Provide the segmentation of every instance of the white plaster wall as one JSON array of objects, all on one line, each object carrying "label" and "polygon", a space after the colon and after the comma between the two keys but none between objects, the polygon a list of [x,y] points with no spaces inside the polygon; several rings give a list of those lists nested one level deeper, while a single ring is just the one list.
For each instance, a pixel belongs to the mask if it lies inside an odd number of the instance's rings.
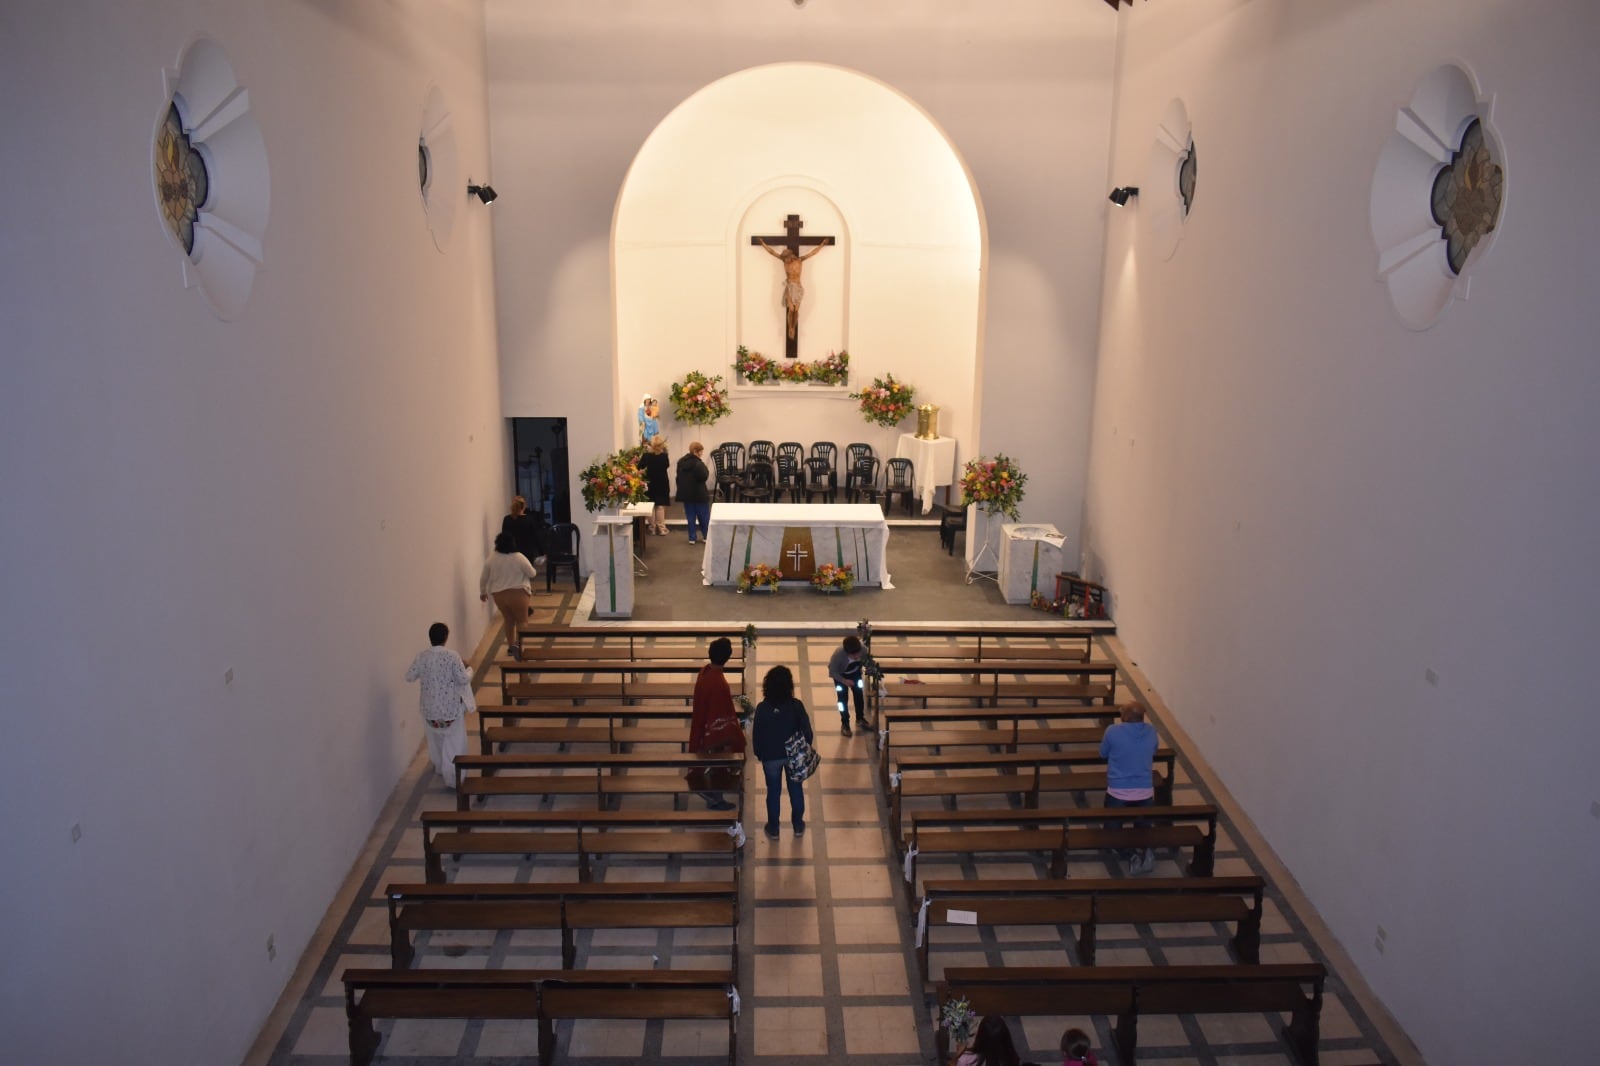
[{"label": "white plaster wall", "polygon": [[[475,641],[485,622],[474,580],[509,484],[498,398],[487,212],[464,208],[446,254],[433,247],[416,188],[416,145],[428,85],[437,83],[454,106],[463,164],[483,174],[487,148],[482,12],[471,0],[369,4],[101,0],[71,5],[25,0],[0,13],[0,85],[6,90],[8,158],[34,175],[3,207],[0,303],[7,384],[0,394],[1,598],[9,752],[0,798],[7,853],[0,1021],[9,1062],[236,1063],[246,1052],[420,738],[415,690],[400,679],[434,619],[452,623],[458,645]],[[199,292],[180,288],[180,265],[153,205],[150,138],[161,102],[161,71],[199,31],[221,42],[249,94],[270,154],[272,199],[263,266],[248,307],[231,324],[218,321]]]},{"label": "white plaster wall", "polygon": [[[505,414],[569,416],[574,470],[614,444],[618,421],[628,419],[639,398],[614,379],[609,245],[614,209],[628,169],[652,132],[684,100],[725,75],[775,62],[802,61],[837,65],[883,81],[927,112],[965,161],[982,203],[988,244],[978,388],[946,409],[970,411],[972,449],[1013,453],[1033,475],[1023,517],[1054,521],[1074,535],[1081,513],[1094,368],[1115,18],[1100,5],[1018,0],[998,15],[991,4],[879,0],[805,6],[714,0],[686,9],[608,0],[558,0],[538,5],[487,0],[491,129],[496,185],[506,196],[494,211]],[[893,441],[894,433],[862,423],[848,400],[816,401],[820,429],[839,425],[837,440]],[[713,357],[732,364],[725,312],[680,330],[703,370]],[[849,337],[860,371],[876,374],[893,330],[860,329]],[[708,441],[759,437],[744,420],[771,420],[752,402],[702,435]],[[680,249],[678,268],[713,271],[726,231],[712,244]],[[863,299],[891,298],[880,286],[851,282],[851,322],[859,322]],[[803,127],[812,115],[804,98],[782,111]],[[850,271],[868,268],[859,244],[850,257]],[[656,388],[678,376],[679,365],[665,365]],[[786,163],[781,175],[806,167],[803,159]],[[761,136],[745,146],[759,156]]]},{"label": "white plaster wall", "polygon": [[[1122,637],[1429,1061],[1579,1062],[1593,1058],[1591,993],[1600,977],[1594,904],[1600,880],[1594,763],[1600,743],[1588,657],[1597,641],[1597,469],[1595,247],[1592,43],[1600,37],[1600,10],[1583,0],[1544,4],[1536,14],[1512,0],[1427,0],[1401,5],[1190,0],[1126,11],[1112,177],[1140,174],[1165,104],[1181,96],[1194,124],[1200,179],[1186,237],[1169,263],[1148,251],[1136,205],[1110,219],[1089,509],[1090,551],[1114,590]],[[1470,294],[1427,333],[1410,332],[1389,309],[1367,223],[1369,180],[1397,110],[1429,70],[1462,59],[1492,93],[1511,172],[1501,230]]]}]

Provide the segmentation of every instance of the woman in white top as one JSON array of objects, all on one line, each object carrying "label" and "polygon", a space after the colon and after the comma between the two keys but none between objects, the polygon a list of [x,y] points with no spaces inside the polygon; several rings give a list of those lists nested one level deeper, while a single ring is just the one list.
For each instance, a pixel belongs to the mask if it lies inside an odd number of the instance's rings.
[{"label": "woman in white top", "polygon": [[491,595],[502,616],[505,641],[512,657],[521,660],[516,627],[528,619],[531,611],[531,581],[536,575],[536,570],[526,557],[517,551],[513,537],[508,532],[502,532],[495,537],[494,551],[485,562],[480,578],[480,601],[486,601]]}]

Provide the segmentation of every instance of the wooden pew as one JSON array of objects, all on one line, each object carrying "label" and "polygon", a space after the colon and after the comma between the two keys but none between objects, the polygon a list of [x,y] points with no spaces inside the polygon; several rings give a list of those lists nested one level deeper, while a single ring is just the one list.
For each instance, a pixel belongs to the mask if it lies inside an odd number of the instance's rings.
[{"label": "wooden pew", "polygon": [[1139,880],[1090,878],[1038,880],[938,880],[926,882],[918,920],[920,965],[923,979],[928,980],[932,932],[937,926],[1078,925],[1078,964],[1095,965],[1097,928],[1104,924],[1204,922],[1234,922],[1235,932],[1228,945],[1238,963],[1258,964],[1264,880],[1256,876],[1231,877],[1161,878]]},{"label": "wooden pew", "polygon": [[[705,663],[708,643],[720,636],[729,639],[733,646],[733,664],[742,662],[744,629],[740,627],[669,624],[655,626],[632,624],[625,628],[606,626],[569,626],[557,624],[531,624],[518,627],[518,641],[526,653],[554,658],[611,658],[621,652],[621,657],[639,660],[678,658],[693,658]],[[585,651],[605,650],[605,654],[585,655]]]},{"label": "wooden pew", "polygon": [[420,930],[560,930],[563,968],[576,967],[576,931],[585,929],[684,928],[728,928],[731,933],[730,970],[738,971],[738,882],[702,882],[482,884],[390,884],[387,890],[392,968],[408,969],[416,957],[411,935]]},{"label": "wooden pew", "polygon": [[[503,674],[501,685],[501,703],[528,700],[565,700],[576,703],[590,700],[629,703],[645,699],[662,699],[681,700],[686,706],[692,702],[695,681],[641,681],[626,675],[641,672],[639,664],[612,662],[599,671],[585,670],[614,676],[578,681],[513,681]],[[743,678],[736,673],[726,675],[730,690],[736,700],[744,690]]]},{"label": "wooden pew", "polygon": [[736,1065],[738,1000],[732,971],[722,972],[715,981],[664,987],[650,978],[662,972],[689,973],[693,971],[654,971],[635,982],[625,978],[626,971],[569,971],[565,977],[543,983],[539,1004],[539,1066],[552,1066],[555,1060],[555,1022],[570,1020],[660,1019],[728,1020],[728,1066]]},{"label": "wooden pew", "polygon": [[538,743],[559,744],[604,743],[613,752],[623,752],[632,744],[651,743],[677,744],[682,751],[687,743],[692,708],[680,706],[645,705],[530,705],[484,705],[476,710],[480,719],[480,754],[487,755],[512,743]]},{"label": "wooden pew", "polygon": [[[1307,1066],[1317,1064],[1321,1005],[1326,972],[1321,963],[1267,964],[1263,965],[949,968],[936,990],[939,1009],[951,998],[965,998],[979,1017],[991,1013],[1011,1017],[1074,1015],[1111,1015],[1117,1019],[1113,1034],[1117,1063],[1130,1066],[1136,1062],[1138,1020],[1142,1014],[1291,1013],[1292,1019],[1282,1032],[1296,1059]],[[948,1053],[946,1031],[936,1034],[941,1062]]]},{"label": "wooden pew", "polygon": [[626,854],[707,855],[737,859],[739,852],[736,827],[740,821],[736,811],[425,811],[420,814],[423,836],[425,879],[432,884],[444,883],[442,856],[483,855],[570,855],[577,858],[579,881],[588,882],[592,877],[592,861],[597,857]]},{"label": "wooden pew", "polygon": [[[1072,851],[1155,848],[1180,850],[1188,846],[1192,857],[1185,870],[1188,877],[1210,878],[1214,870],[1218,808],[1209,803],[1129,809],[1095,807],[1036,810],[958,811],[920,811],[911,813],[911,834],[901,843],[903,872],[909,898],[915,901],[917,859],[921,854],[968,855],[1025,852],[1050,856],[1050,877],[1062,878],[1066,876],[1068,854]],[[1103,822],[1119,818],[1125,824],[1120,828],[1103,828]],[[1134,816],[1153,824],[1140,828],[1131,824]]]},{"label": "wooden pew", "polygon": [[[475,797],[481,802],[493,796],[518,795],[593,795],[602,809],[614,798],[626,795],[672,795],[676,801],[692,791],[684,775],[688,771],[702,768],[731,770],[737,783],[742,781],[744,753],[704,754],[677,752],[647,753],[558,753],[464,754],[455,758],[457,808],[465,812]],[[743,794],[740,782],[725,790]],[[664,773],[640,773],[654,769]],[[528,774],[507,771],[534,771]]]},{"label": "wooden pew", "polygon": [[[1036,752],[960,752],[935,755],[902,755],[896,759],[890,777],[891,824],[897,840],[903,836],[902,809],[906,798],[941,797],[952,801],[963,795],[1017,795],[1027,808],[1038,808],[1041,794],[1103,790],[1106,786],[1105,761],[1095,745],[1076,748]],[[1154,755],[1155,804],[1165,806],[1171,804],[1176,758],[1175,750],[1162,745]],[[983,770],[980,775],[936,776],[940,771]]]},{"label": "wooden pew", "polygon": [[1024,668],[1013,662],[1001,665],[956,660],[930,659],[922,660],[899,660],[895,674],[945,674],[970,675],[973,680],[894,680],[887,676],[892,671],[885,666],[885,676],[879,687],[879,701],[894,699],[919,700],[924,708],[930,699],[959,699],[965,701],[985,701],[996,707],[1001,699],[1020,699],[1035,702],[1041,699],[1079,700],[1087,703],[1115,703],[1118,665],[1110,662],[1030,662]]},{"label": "wooden pew", "polygon": [[[1066,626],[1059,623],[1007,623],[1002,626],[979,623],[952,625],[929,623],[928,624],[874,625],[864,641],[875,658],[907,654],[899,642],[916,642],[910,646],[919,653],[928,648],[934,649],[934,656],[942,655],[949,646],[933,643],[940,640],[974,638],[973,655],[961,657],[980,659],[989,653],[1012,658],[1030,657],[1033,651],[1042,651],[1053,655],[1081,652],[1082,660],[1091,657],[1094,634],[1115,634],[1115,626]],[[1073,647],[1081,642],[1081,649]]]},{"label": "wooden pew", "polygon": [[[554,1040],[552,1021],[565,1017],[635,1017],[681,1019],[728,1018],[730,1034],[729,1066],[734,1062],[734,972],[730,970],[635,970],[589,971],[521,969],[481,970],[441,970],[346,969],[343,973],[351,1066],[370,1065],[381,1040],[372,1022],[379,1018],[431,1019],[435,1018],[537,1020],[539,1027],[538,1061],[544,1066],[553,1062]],[[572,998],[572,991],[597,992],[610,999],[610,1009],[648,1011],[640,1014],[573,1013],[575,1009],[591,1006],[587,998]],[[549,1010],[545,1001],[549,991],[558,993]]]},{"label": "wooden pew", "polygon": [[880,780],[888,791],[893,749],[963,747],[984,747],[1015,751],[1022,745],[1099,744],[1106,726],[1115,720],[1113,711],[1102,706],[1067,705],[1014,708],[974,706],[947,708],[897,708],[883,710],[875,739],[878,745]]}]

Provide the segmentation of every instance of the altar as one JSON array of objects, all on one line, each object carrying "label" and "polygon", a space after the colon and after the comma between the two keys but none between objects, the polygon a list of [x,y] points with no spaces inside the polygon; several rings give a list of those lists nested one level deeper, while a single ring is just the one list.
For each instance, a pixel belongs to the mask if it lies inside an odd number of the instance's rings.
[{"label": "altar", "polygon": [[745,504],[717,502],[712,508],[702,567],[704,585],[735,585],[745,567],[759,563],[779,568],[786,580],[807,581],[818,565],[851,565],[857,585],[892,588],[886,562],[888,525],[878,504]]}]

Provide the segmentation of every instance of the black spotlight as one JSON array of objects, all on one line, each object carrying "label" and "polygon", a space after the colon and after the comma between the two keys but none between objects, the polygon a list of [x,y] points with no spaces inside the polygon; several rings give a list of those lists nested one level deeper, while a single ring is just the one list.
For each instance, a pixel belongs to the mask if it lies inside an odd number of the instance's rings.
[{"label": "black spotlight", "polygon": [[479,198],[483,204],[487,205],[491,204],[497,199],[498,195],[491,185],[478,185],[469,182],[467,189],[468,193]]},{"label": "black spotlight", "polygon": [[1126,205],[1129,199],[1138,195],[1139,191],[1138,187],[1124,186],[1112,190],[1109,196],[1111,202],[1120,207]]}]

